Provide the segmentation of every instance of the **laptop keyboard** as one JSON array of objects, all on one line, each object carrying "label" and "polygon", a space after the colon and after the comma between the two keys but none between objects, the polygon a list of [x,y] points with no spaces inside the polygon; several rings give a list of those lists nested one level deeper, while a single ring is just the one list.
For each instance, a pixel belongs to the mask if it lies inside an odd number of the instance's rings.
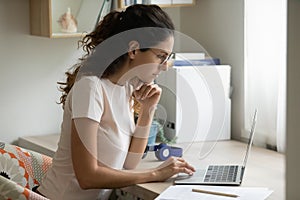
[{"label": "laptop keyboard", "polygon": [[210,165],[207,170],[204,180],[204,182],[234,182],[236,181],[237,175],[238,166],[224,165]]}]

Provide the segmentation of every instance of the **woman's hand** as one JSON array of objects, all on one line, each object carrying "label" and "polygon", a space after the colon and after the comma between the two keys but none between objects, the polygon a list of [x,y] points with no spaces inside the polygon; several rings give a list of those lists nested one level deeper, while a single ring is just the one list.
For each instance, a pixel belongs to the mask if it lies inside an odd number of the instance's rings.
[{"label": "woman's hand", "polygon": [[146,84],[142,85],[139,89],[134,91],[134,95],[137,101],[143,106],[150,108],[157,105],[158,101],[159,102],[162,90],[161,89],[157,84],[153,84]]},{"label": "woman's hand", "polygon": [[182,158],[174,157],[170,157],[163,163],[155,169],[155,173],[156,177],[157,177],[155,181],[164,181],[176,174],[181,173],[185,173],[192,176],[195,171],[194,167],[192,166],[188,163]]}]

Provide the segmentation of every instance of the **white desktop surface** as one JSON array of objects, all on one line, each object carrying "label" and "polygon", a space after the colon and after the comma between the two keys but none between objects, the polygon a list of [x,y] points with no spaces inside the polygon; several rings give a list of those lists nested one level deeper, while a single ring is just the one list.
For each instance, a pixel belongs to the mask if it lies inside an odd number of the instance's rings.
[{"label": "white desktop surface", "polygon": [[[277,153],[277,152],[253,146],[249,156],[243,180],[242,185],[236,187],[261,187],[268,188],[274,192],[269,196],[268,200],[283,200],[285,196],[285,158],[284,154]],[[204,168],[209,164],[232,164],[230,163],[242,164],[246,149],[246,143],[230,140],[228,141],[219,141],[209,155],[202,159],[199,159],[199,145],[197,148],[197,143],[193,144],[189,150],[184,152],[184,158],[197,168]],[[139,184],[122,189],[144,199],[153,199],[166,189],[168,187],[173,184],[174,179],[171,179],[165,182],[162,182]],[[149,152],[146,158],[140,164],[137,168],[148,168],[159,165],[161,162],[156,159],[153,152]]]}]

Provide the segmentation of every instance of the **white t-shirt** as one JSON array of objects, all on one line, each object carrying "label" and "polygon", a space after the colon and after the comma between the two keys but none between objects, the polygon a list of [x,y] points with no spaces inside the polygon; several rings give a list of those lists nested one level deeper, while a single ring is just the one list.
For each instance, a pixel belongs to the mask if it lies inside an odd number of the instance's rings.
[{"label": "white t-shirt", "polygon": [[130,103],[130,99],[132,88],[128,84],[121,86],[114,84],[107,79],[100,79],[95,76],[85,76],[76,82],[68,95],[65,103],[63,121],[61,128],[61,134],[57,151],[54,156],[52,166],[48,171],[38,190],[47,197],[54,200],[66,200],[107,199],[112,190],[98,189],[82,190],[79,185],[74,173],[71,155],[71,123],[72,119],[85,117],[99,122],[99,127],[97,137],[97,151],[99,161],[104,164],[115,169],[122,169],[125,161],[133,132],[135,127],[134,123],[133,114]]}]

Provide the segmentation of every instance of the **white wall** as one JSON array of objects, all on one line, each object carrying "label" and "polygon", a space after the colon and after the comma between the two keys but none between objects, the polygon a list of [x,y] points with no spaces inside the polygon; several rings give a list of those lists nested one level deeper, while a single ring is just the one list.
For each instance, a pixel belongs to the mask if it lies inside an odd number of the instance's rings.
[{"label": "white wall", "polygon": [[[1,94],[0,103],[0,141],[10,142],[15,142],[19,137],[29,135],[42,135],[60,132],[60,126],[62,119],[62,110],[61,105],[56,104],[60,97],[60,93],[57,88],[57,81],[63,80],[64,76],[64,72],[76,62],[78,57],[83,53],[77,49],[77,42],[80,38],[51,39],[42,37],[30,36],[29,5],[29,0],[16,0],[10,1],[4,0],[0,0],[0,58],[1,62],[0,67],[0,90]],[[166,10],[174,20],[176,27],[179,27],[180,17],[179,8],[167,8]]]},{"label": "white wall", "polygon": [[232,69],[231,77],[231,81],[234,88],[232,99],[232,122],[231,126],[232,133],[232,137],[236,139],[240,139],[241,131],[244,125],[244,88],[244,19],[244,1],[236,0],[196,0],[196,6],[190,7],[182,7],[180,10],[181,15],[180,28],[181,32],[191,37],[199,42],[211,56],[220,58],[222,63],[231,65]]},{"label": "white wall", "polygon": [[287,83],[287,144],[286,159],[287,165],[286,184],[286,199],[289,200],[300,199],[299,186],[300,175],[299,171],[300,167],[300,161],[299,157],[300,147],[299,143],[300,141],[299,127],[300,105],[300,70],[299,66],[300,46],[300,26],[299,22],[300,14],[300,1],[296,0],[288,0],[288,40]]},{"label": "white wall", "polygon": [[175,26],[175,29],[178,31],[180,31],[180,22],[181,16],[180,7],[175,7],[171,8],[163,8],[164,11],[166,11],[172,20]]},{"label": "white wall", "polygon": [[60,93],[57,89],[57,81],[62,80],[64,71],[75,63],[81,52],[77,50],[77,40],[80,38],[62,39],[52,39],[33,36],[30,35],[29,10],[29,0],[16,0],[10,1],[4,0],[0,0],[0,58],[1,62],[0,67],[0,90],[1,94],[0,103],[0,140],[7,142],[12,142],[18,139],[19,136],[55,133],[60,132],[60,125],[62,118],[62,111],[61,106],[56,104],[60,97]]}]

